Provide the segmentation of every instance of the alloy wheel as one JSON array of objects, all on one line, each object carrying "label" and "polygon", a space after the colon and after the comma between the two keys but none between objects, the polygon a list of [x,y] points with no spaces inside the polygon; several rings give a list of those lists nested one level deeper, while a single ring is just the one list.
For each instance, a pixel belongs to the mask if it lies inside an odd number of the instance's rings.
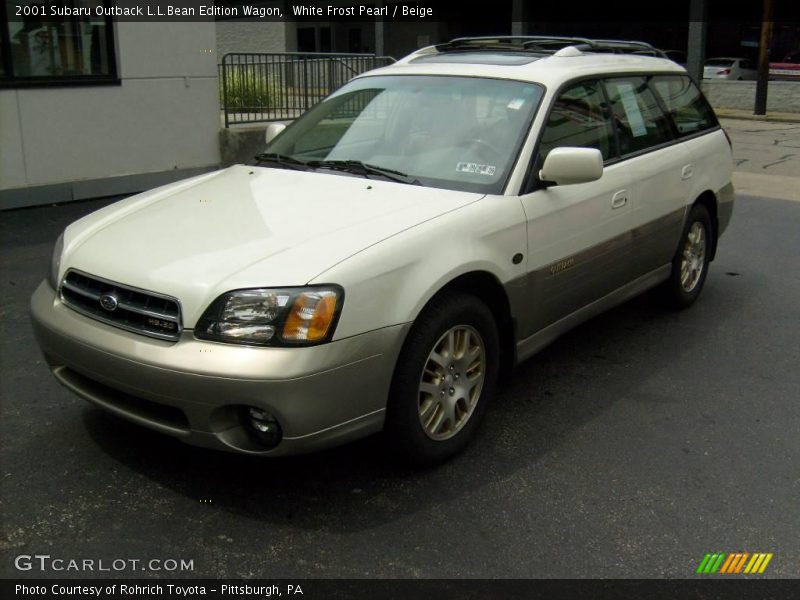
[{"label": "alloy wheel", "polygon": [[418,404],[420,422],[425,433],[429,438],[439,441],[451,438],[461,430],[470,418],[481,395],[486,374],[486,352],[484,342],[477,330],[467,325],[457,325],[446,331],[439,339],[429,354],[424,366],[419,385]]}]

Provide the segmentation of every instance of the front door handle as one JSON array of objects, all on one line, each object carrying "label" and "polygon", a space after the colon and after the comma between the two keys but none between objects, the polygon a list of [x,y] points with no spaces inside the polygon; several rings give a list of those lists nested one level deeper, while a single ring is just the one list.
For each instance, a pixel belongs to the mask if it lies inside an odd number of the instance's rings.
[{"label": "front door handle", "polygon": [[690,179],[693,175],[693,166],[692,164],[688,164],[682,167],[681,176],[682,180],[686,180]]},{"label": "front door handle", "polygon": [[621,190],[614,194],[612,198],[611,205],[612,203],[612,209],[616,209],[624,206],[627,202],[627,190]]}]

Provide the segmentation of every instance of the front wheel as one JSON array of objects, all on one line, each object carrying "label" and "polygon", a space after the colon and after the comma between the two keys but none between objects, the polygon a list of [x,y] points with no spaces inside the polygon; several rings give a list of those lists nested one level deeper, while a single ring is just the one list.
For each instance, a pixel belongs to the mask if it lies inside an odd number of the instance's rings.
[{"label": "front wheel", "polygon": [[694,303],[701,291],[707,275],[712,245],[713,230],[710,217],[706,208],[699,204],[692,207],[681,237],[681,241],[673,259],[671,276],[664,284],[663,290],[668,301],[676,308],[685,308]]},{"label": "front wheel", "polygon": [[465,294],[445,293],[431,302],[415,321],[402,350],[395,369],[387,410],[385,433],[391,449],[400,459],[420,465],[428,465],[442,462],[463,449],[475,432],[496,385],[498,373],[499,339],[494,318],[488,307],[476,297]]}]

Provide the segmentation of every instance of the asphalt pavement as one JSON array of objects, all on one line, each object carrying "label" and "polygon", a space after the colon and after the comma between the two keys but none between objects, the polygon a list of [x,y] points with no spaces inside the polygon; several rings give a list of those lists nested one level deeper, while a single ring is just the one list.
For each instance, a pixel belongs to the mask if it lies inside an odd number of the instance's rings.
[{"label": "asphalt pavement", "polygon": [[[67,223],[109,202],[97,201],[6,212],[0,215],[1,242],[0,355],[0,577],[112,576],[247,577],[520,577],[692,577],[706,552],[773,552],[765,577],[800,577],[800,309],[800,203],[782,198],[797,192],[786,190],[771,197],[739,194],[731,226],[722,239],[702,296],[692,308],[677,313],[663,309],[652,294],[645,294],[577,328],[518,368],[488,413],[476,440],[463,455],[438,468],[418,472],[397,467],[388,460],[377,437],[314,455],[267,461],[195,448],[108,415],[60,387],[47,370],[32,337],[26,309],[31,292],[46,273],[53,240]],[[168,559],[193,561],[193,571],[173,572],[132,569],[94,573],[18,571],[13,564],[16,556],[39,553],[67,559]]]}]

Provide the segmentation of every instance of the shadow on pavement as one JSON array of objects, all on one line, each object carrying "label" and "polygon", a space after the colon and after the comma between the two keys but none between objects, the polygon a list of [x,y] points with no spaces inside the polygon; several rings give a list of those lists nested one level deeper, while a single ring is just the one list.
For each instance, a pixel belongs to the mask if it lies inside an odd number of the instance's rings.
[{"label": "shadow on pavement", "polygon": [[[684,347],[672,347],[668,330],[675,327],[713,329],[736,313],[735,305],[724,311],[714,310],[715,298],[725,297],[728,304],[745,301],[726,290],[735,280],[718,271],[709,280],[703,298],[689,311],[671,312],[661,307],[654,293],[645,294],[577,328],[517,368],[510,382],[502,387],[477,436],[466,452],[440,467],[419,471],[402,467],[390,461],[379,435],[318,454],[274,459],[257,458],[192,447],[87,406],[83,421],[90,436],[102,450],[128,468],[188,498],[211,499],[213,509],[228,511],[252,519],[311,530],[360,531],[439,505],[453,507],[454,501],[479,487],[501,484],[512,475],[558,449],[563,442],[654,373],[630,363],[654,361],[646,353],[677,355],[691,351],[691,338]],[[663,402],[663,398],[649,398],[649,402]]]}]

